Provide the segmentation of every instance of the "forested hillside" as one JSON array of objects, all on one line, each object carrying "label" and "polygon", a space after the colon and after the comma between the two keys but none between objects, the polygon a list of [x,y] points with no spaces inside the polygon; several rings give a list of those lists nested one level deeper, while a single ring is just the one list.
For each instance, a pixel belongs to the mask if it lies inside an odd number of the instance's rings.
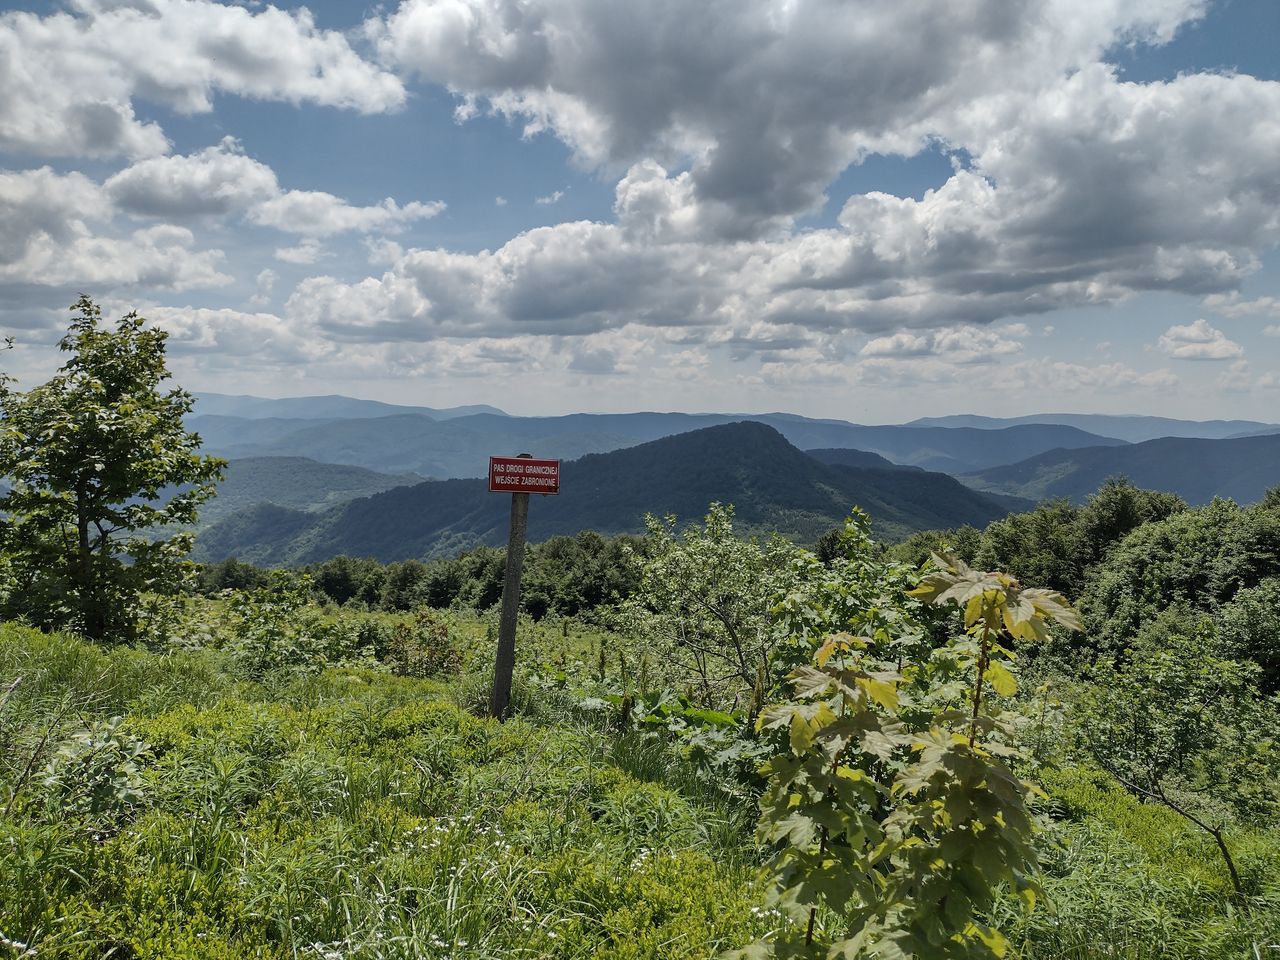
[{"label": "forested hillside", "polygon": [[294,397],[274,399],[243,395],[231,395],[203,392],[194,394],[193,416],[226,416],[250,419],[305,419],[320,420],[373,418],[406,414],[420,414],[439,421],[481,413],[504,415],[500,409],[484,404],[444,408],[402,405],[336,395]]},{"label": "forested hillside", "polygon": [[962,478],[976,489],[1017,496],[1033,500],[1062,497],[1081,502],[1111,476],[1126,476],[1137,485],[1176,494],[1193,504],[1204,504],[1217,497],[1228,497],[1243,503],[1257,502],[1280,478],[1280,434],[1265,434],[1260,436],[1215,440],[1179,438],[1162,438],[1125,446],[1050,451],[1011,465],[994,467]]},{"label": "forested hillside", "polygon": [[[711,501],[734,502],[741,527],[753,531],[775,531],[809,542],[840,522],[856,504],[874,514],[877,532],[891,540],[930,526],[988,522],[1008,510],[945,475],[922,471],[825,465],[802,453],[769,426],[750,422],[706,428],[606,454],[591,455],[562,465],[562,495],[536,500],[530,512],[529,535],[534,541],[589,529],[608,534],[643,531],[645,513],[697,518]],[[312,518],[265,505],[226,518],[198,535],[199,556],[214,561],[234,556],[260,563],[296,565],[343,554],[389,560],[443,556],[479,544],[498,544],[505,540],[509,508],[506,498],[489,494],[485,480],[451,480],[404,487],[354,501]]]},{"label": "forested hillside", "polygon": [[206,524],[258,504],[269,504],[297,510],[317,510],[353,499],[378,493],[398,487],[422,482],[423,478],[416,475],[389,475],[346,465],[321,463],[303,458],[281,457],[265,457],[230,461],[216,495],[201,510],[201,521]]},{"label": "forested hillside", "polygon": [[911,422],[908,426],[937,427],[971,427],[985,429],[999,429],[1022,424],[1055,424],[1071,426],[1098,435],[1134,443],[1165,437],[1180,437],[1218,439],[1280,431],[1280,424],[1248,420],[1214,420],[1200,421],[1180,420],[1166,417],[1060,413],[1002,417],[990,417],[967,414],[957,414],[921,418]]}]

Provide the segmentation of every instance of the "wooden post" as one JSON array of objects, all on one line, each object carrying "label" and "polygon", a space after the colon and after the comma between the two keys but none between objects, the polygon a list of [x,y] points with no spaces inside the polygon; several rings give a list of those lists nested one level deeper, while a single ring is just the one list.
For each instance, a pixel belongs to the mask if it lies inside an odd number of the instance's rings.
[{"label": "wooden post", "polygon": [[[494,679],[489,710],[490,716],[501,719],[506,716],[509,706],[514,668],[516,633],[520,602],[520,589],[526,537],[529,493],[513,493],[508,545],[502,596],[502,606],[495,665]],[[531,454],[519,454],[523,458],[530,458]]]}]

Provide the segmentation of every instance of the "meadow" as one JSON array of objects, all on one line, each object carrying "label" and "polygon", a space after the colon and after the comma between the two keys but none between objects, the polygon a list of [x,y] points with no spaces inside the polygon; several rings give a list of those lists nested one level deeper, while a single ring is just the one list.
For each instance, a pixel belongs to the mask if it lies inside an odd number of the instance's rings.
[{"label": "meadow", "polygon": [[[323,608],[279,588],[247,602],[232,595],[187,601],[164,647],[107,647],[10,623],[0,627],[2,777],[0,829],[0,956],[243,958],[709,957],[765,938],[796,923],[768,903],[764,849],[754,836],[760,780],[751,755],[727,761],[715,754],[755,739],[743,712],[708,725],[664,686],[673,679],[651,642],[574,619],[522,620],[514,716],[502,722],[484,717],[494,618],[466,610],[398,615]],[[1037,805],[1043,896],[1034,912],[1002,897],[992,913],[1010,939],[1009,956],[1028,958],[1245,958],[1280,940],[1280,831],[1249,828],[1231,835],[1249,896],[1237,899],[1210,839],[1166,809],[1134,799],[1105,774],[1062,754],[1061,702],[1048,704],[1027,693],[1022,712],[1041,721],[1034,777],[1045,793]]]}]

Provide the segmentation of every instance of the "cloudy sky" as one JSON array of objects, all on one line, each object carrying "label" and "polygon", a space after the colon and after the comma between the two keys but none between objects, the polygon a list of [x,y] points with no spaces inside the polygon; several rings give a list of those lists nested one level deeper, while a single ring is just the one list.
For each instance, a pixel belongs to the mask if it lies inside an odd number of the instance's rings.
[{"label": "cloudy sky", "polygon": [[276,396],[334,392],[436,406],[487,401],[517,414],[638,409],[783,411],[883,423],[936,413],[1126,412],[1280,420],[1280,5],[1274,0],[418,0],[365,5],[354,0],[267,3],[202,0],[0,1],[0,326],[19,343],[5,364],[27,384],[50,372],[67,306],[83,291],[117,314],[133,307],[171,331],[172,368],[188,388]]}]

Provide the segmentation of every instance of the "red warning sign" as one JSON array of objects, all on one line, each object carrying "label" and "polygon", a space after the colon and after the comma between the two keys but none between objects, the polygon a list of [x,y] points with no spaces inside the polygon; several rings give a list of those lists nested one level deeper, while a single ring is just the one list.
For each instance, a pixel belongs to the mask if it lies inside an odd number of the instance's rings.
[{"label": "red warning sign", "polygon": [[495,457],[489,459],[489,492],[559,494],[560,460],[517,457]]}]

